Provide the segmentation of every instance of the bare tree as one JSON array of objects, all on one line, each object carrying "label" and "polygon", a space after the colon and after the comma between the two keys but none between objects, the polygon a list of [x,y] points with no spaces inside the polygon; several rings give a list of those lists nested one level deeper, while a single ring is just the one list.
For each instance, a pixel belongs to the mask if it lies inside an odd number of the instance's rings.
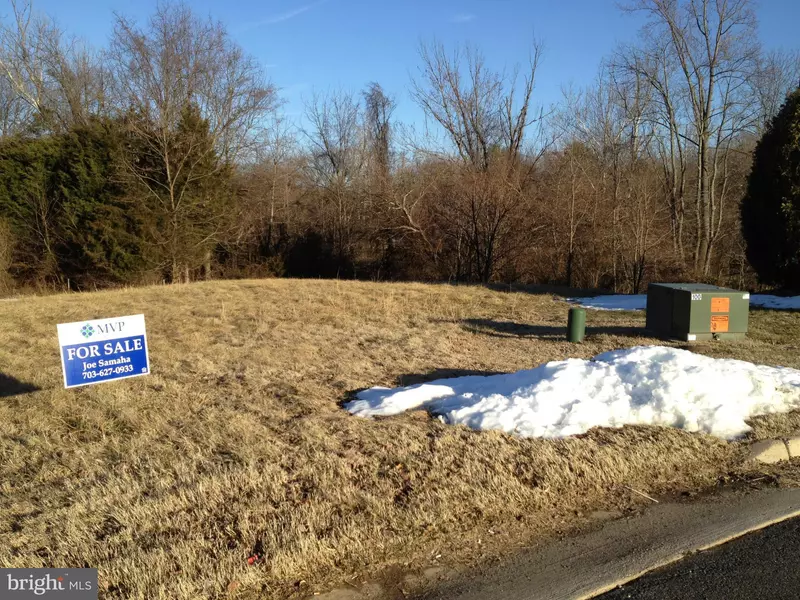
[{"label": "bare tree", "polygon": [[[650,41],[650,57],[663,54],[666,60],[656,64],[657,70],[649,69],[650,80],[660,94],[669,93],[667,104],[676,111],[674,116],[678,136],[691,146],[697,172],[694,200],[695,226],[694,268],[699,274],[708,275],[715,244],[719,236],[725,196],[720,194],[720,186],[724,186],[727,152],[740,134],[751,125],[753,114],[746,88],[760,51],[757,41],[756,20],[749,0],[636,0],[629,9],[645,12],[650,19],[644,33]],[[680,80],[680,89],[667,93],[666,85]],[[663,67],[665,71],[663,79],[658,73]],[[643,62],[633,63],[640,67]]]},{"label": "bare tree", "polygon": [[110,114],[112,107],[108,101],[108,86],[111,78],[101,57],[78,39],[72,38],[49,50],[49,70],[57,90],[53,101],[52,115],[57,123],[57,128],[66,129],[76,125],[86,125],[91,117]]},{"label": "bare tree", "polygon": [[800,87],[800,50],[789,51],[773,50],[758,58],[758,63],[751,76],[751,88],[757,102],[758,116],[756,123],[756,134],[761,135],[779,110],[790,92]]},{"label": "bare tree", "polygon": [[[186,5],[159,5],[144,29],[125,17],[118,16],[109,54],[113,64],[118,102],[127,109],[127,123],[138,148],[126,161],[127,171],[145,192],[159,218],[158,243],[173,281],[187,280],[199,259],[191,258],[200,254],[208,277],[211,248],[219,237],[223,211],[202,211],[192,190],[222,175],[237,158],[254,146],[264,118],[276,107],[275,90],[266,80],[260,67],[232,41],[220,23],[197,18]],[[202,125],[187,137],[181,125],[194,108]],[[138,160],[140,151],[151,157],[149,161]],[[184,234],[193,230],[196,234],[188,241]],[[199,131],[206,127],[209,144]]]},{"label": "bare tree", "polygon": [[[662,244],[664,223],[663,184],[656,175],[659,162],[654,155],[656,129],[651,117],[655,94],[647,79],[634,69],[620,68],[613,64],[603,66],[595,84],[582,91],[568,93],[562,109],[556,114],[555,123],[566,143],[562,152],[548,158],[545,177],[553,198],[548,210],[553,236],[553,248],[558,249],[566,265],[565,281],[570,285],[597,286],[602,281],[613,289],[623,288],[638,291],[651,264],[653,250]],[[580,266],[580,274],[576,273],[575,265]]]},{"label": "bare tree", "polygon": [[18,132],[26,123],[27,116],[30,112],[27,105],[14,88],[12,84],[7,77],[0,76],[0,136],[5,137]]},{"label": "bare tree", "polygon": [[370,165],[374,182],[379,191],[383,191],[388,183],[391,167],[391,153],[392,143],[391,118],[396,106],[395,101],[388,97],[380,85],[374,82],[369,84],[364,93],[365,107],[365,125],[368,145]]},{"label": "bare tree", "polygon": [[311,148],[315,173],[321,182],[328,184],[346,185],[360,175],[365,164],[366,137],[363,132],[361,107],[358,101],[352,93],[339,90],[323,94],[315,93],[306,106],[305,112],[309,125],[304,131]]},{"label": "bare tree", "polygon": [[[527,152],[526,144],[531,143],[543,129],[542,112],[535,113],[532,106],[536,72],[541,55],[541,45],[534,43],[528,65],[520,79],[520,68],[515,68],[511,75],[490,69],[480,51],[471,47],[457,47],[451,54],[439,43],[421,44],[419,51],[422,62],[419,77],[412,81],[412,96],[430,120],[442,128],[451,149],[458,156],[458,165],[451,181],[428,196],[434,207],[430,209],[445,246],[437,255],[451,257],[451,273],[453,278],[488,282],[511,264],[520,236],[517,227],[531,212],[526,210],[533,168],[543,152],[542,146],[533,154]],[[426,242],[432,247],[430,234]]]},{"label": "bare tree", "polygon": [[534,43],[521,88],[517,88],[520,68],[515,69],[511,76],[489,69],[482,54],[472,47],[456,48],[450,55],[441,43],[421,44],[419,51],[422,62],[419,78],[412,81],[412,97],[431,119],[443,128],[450,142],[464,162],[479,170],[487,170],[493,157],[498,151],[513,162],[518,160],[531,125],[542,123],[541,112],[534,114],[531,104],[536,74],[542,51],[540,43]]},{"label": "bare tree", "polygon": [[563,107],[554,114],[554,124],[565,143],[563,151],[549,160],[547,173],[554,196],[552,204],[547,207],[550,217],[554,248],[560,249],[566,242],[566,282],[574,286],[574,264],[578,257],[583,257],[585,279],[580,280],[581,285],[598,285],[601,274],[611,264],[611,287],[615,290],[619,282],[620,230],[620,214],[625,166],[629,161],[629,148],[638,134],[638,128],[620,104],[621,91],[607,71],[602,70],[595,84],[582,91],[567,91]]},{"label": "bare tree", "polygon": [[45,16],[34,14],[31,2],[19,3],[15,0],[11,0],[12,20],[0,25],[0,68],[10,88],[27,108],[24,112],[15,107],[16,116],[19,120],[17,127],[31,122],[34,118],[46,129],[61,131],[75,125],[85,124],[92,115],[103,114],[106,110],[107,74],[99,56],[78,38],[66,36],[54,22]]},{"label": "bare tree", "polygon": [[19,98],[25,102],[32,114],[42,115],[46,109],[48,98],[47,82],[45,77],[47,70],[47,55],[51,47],[59,44],[62,34],[49,20],[42,18],[33,18],[31,5],[27,3],[20,6],[16,1],[12,0],[12,23],[4,23],[0,32],[0,47],[2,51],[0,65],[7,80]]},{"label": "bare tree", "polygon": [[[595,176],[595,170],[590,167],[597,162],[595,157],[586,156],[586,148],[580,144],[574,144],[567,148],[553,165],[555,180],[554,191],[554,202],[547,207],[553,212],[553,221],[556,226],[552,228],[554,248],[565,247],[565,283],[571,287],[575,285],[576,255],[578,251],[579,241],[579,235],[591,222],[597,202]],[[580,239],[587,240],[582,235]]]},{"label": "bare tree", "polygon": [[668,46],[653,45],[644,49],[628,49],[627,55],[621,53],[617,55],[615,69],[622,78],[632,77],[646,81],[653,91],[652,100],[646,115],[651,124],[660,134],[653,136],[654,151],[659,159],[670,219],[670,228],[674,253],[681,265],[685,265],[686,257],[684,239],[689,151],[686,144],[690,139],[685,133],[685,97],[681,92],[681,81]]},{"label": "bare tree", "polygon": [[241,48],[232,41],[221,23],[196,17],[186,4],[161,4],[144,30],[133,21],[118,14],[109,55],[114,69],[116,89],[121,106],[142,116],[166,130],[176,124],[185,105],[192,102],[199,107],[203,118],[208,121],[215,148],[227,163],[233,162],[257,145],[259,135],[265,124],[264,120],[277,106],[276,89],[267,80],[263,70],[254,58],[244,54]]},{"label": "bare tree", "polygon": [[302,167],[295,128],[280,115],[274,115],[267,128],[263,131],[253,164],[242,165],[243,199],[237,219],[235,243],[244,244],[254,241],[260,258],[273,256],[280,233],[279,229],[288,227],[291,216],[289,208],[291,189],[296,182]]},{"label": "bare tree", "polygon": [[331,236],[338,259],[342,261],[352,256],[359,226],[367,217],[363,191],[363,186],[367,156],[367,137],[364,130],[362,108],[353,93],[342,91],[334,91],[323,94],[315,93],[306,106],[306,119],[310,123],[305,133],[311,149],[311,175],[320,193],[326,228]]}]

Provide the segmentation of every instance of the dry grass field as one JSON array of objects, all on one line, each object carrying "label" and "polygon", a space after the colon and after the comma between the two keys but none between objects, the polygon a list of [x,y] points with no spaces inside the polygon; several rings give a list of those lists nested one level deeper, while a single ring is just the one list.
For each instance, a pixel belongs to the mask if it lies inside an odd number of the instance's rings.
[{"label": "dry grass field", "polygon": [[[650,494],[707,488],[741,467],[743,445],[669,429],[643,427],[592,431],[582,437],[557,440],[533,440],[445,425],[421,411],[373,421],[351,417],[338,406],[352,391],[369,386],[407,384],[451,374],[512,371],[571,356],[588,357],[605,350],[655,342],[639,336],[644,315],[590,312],[588,341],[578,346],[562,341],[568,305],[550,295],[439,285],[269,280],[208,283],[32,298],[0,303],[0,566],[92,566],[100,568],[102,598],[151,599],[304,597],[324,584],[385,565],[424,562],[430,554],[465,558],[490,528],[535,538],[566,528],[578,512],[630,506],[642,501],[628,486]],[[146,316],[153,375],[73,390],[63,390],[55,324],[143,312]],[[695,346],[702,353],[800,368],[800,314],[755,311],[748,341]],[[800,426],[797,416],[758,419],[755,436],[779,433]],[[250,566],[246,560],[255,548],[266,556],[263,562]]]}]

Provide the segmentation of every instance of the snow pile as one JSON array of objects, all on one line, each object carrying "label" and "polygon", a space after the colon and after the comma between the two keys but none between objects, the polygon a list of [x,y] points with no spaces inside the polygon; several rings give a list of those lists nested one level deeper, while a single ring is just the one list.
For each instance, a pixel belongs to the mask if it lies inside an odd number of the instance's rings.
[{"label": "snow pile", "polygon": [[[627,311],[645,310],[647,297],[644,293],[637,295],[606,295],[584,298],[567,298],[568,302],[579,305],[583,307],[597,310],[618,311],[629,310]],[[765,308],[779,310],[800,310],[800,296],[784,297],[765,294],[753,294],[750,298],[750,307]]]},{"label": "snow pile", "polygon": [[568,298],[567,301],[571,303],[577,304],[583,307],[597,310],[618,311],[626,310],[631,311],[645,310],[647,297],[646,295],[601,295],[601,296],[582,298]]},{"label": "snow pile", "polygon": [[781,412],[800,407],[800,370],[762,366],[742,361],[710,358],[684,350],[655,346],[648,346],[603,353],[590,360],[572,359],[544,364],[534,369],[493,376],[470,376],[447,379],[396,389],[378,387],[360,392],[355,400],[344,405],[349,412],[362,417],[390,415],[421,407],[453,424],[463,424],[476,429],[495,429],[528,437],[560,437],[583,433],[595,426],[620,427],[626,424],[646,424],[676,427],[694,432],[701,431],[728,439],[737,437],[749,430],[744,420],[753,415]]}]

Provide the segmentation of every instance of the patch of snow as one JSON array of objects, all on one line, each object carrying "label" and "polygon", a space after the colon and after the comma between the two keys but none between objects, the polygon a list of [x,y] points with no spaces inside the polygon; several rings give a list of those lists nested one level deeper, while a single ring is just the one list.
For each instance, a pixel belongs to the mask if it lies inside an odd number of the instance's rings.
[{"label": "patch of snow", "polygon": [[768,367],[731,359],[714,359],[685,350],[656,346],[644,346],[599,354],[591,360],[573,359],[546,363],[534,369],[493,376],[470,376],[446,379],[395,389],[376,387],[361,392],[344,407],[354,415],[364,417],[393,415],[416,408],[424,408],[451,424],[463,424],[476,429],[493,429],[528,437],[554,438],[584,433],[593,427],[620,427],[627,424],[671,426],[693,432],[704,432],[728,439],[735,438],[750,430],[744,420],[754,415],[788,411],[800,407],[800,371],[783,367]]},{"label": "patch of snow", "polygon": [[[568,302],[590,309],[612,311],[632,311],[645,310],[647,297],[644,293],[637,295],[606,295],[584,298],[567,298]],[[765,308],[779,310],[800,310],[800,296],[782,297],[766,294],[751,294],[750,299],[750,307]]]},{"label": "patch of snow", "polygon": [[571,303],[577,304],[583,307],[597,310],[616,311],[632,311],[645,310],[647,297],[646,295],[641,294],[639,295],[603,295],[594,297],[582,298],[568,298],[567,301]]},{"label": "patch of snow", "polygon": [[750,305],[756,307],[780,310],[800,310],[800,296],[782,297],[765,294],[753,294],[750,299]]}]

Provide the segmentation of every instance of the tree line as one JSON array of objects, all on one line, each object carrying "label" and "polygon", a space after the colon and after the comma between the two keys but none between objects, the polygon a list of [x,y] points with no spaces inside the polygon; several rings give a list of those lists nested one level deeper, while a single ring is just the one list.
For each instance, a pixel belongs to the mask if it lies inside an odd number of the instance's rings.
[{"label": "tree line", "polygon": [[[540,107],[536,101],[536,75],[544,53],[536,40],[514,70],[494,70],[475,46],[448,48],[434,41],[420,45],[418,70],[409,83],[409,95],[427,117],[422,128],[396,121],[397,100],[375,82],[358,91],[328,90],[308,97],[302,124],[291,124],[281,114],[280,92],[219,22],[199,17],[185,4],[161,4],[144,24],[118,15],[108,46],[94,50],[27,5],[15,4],[0,29],[0,287],[51,285],[78,290],[110,285],[190,281],[203,278],[280,276],[562,284],[638,293],[649,280],[699,280],[748,288],[757,284],[740,220],[760,213],[741,209],[756,145],[800,79],[800,55],[795,51],[765,52],[758,44],[756,17],[750,0],[635,0],[623,10],[646,14],[646,23],[636,43],[621,46],[602,60],[595,82],[580,89],[566,89],[558,106]],[[762,283],[787,284],[760,268]]]}]

